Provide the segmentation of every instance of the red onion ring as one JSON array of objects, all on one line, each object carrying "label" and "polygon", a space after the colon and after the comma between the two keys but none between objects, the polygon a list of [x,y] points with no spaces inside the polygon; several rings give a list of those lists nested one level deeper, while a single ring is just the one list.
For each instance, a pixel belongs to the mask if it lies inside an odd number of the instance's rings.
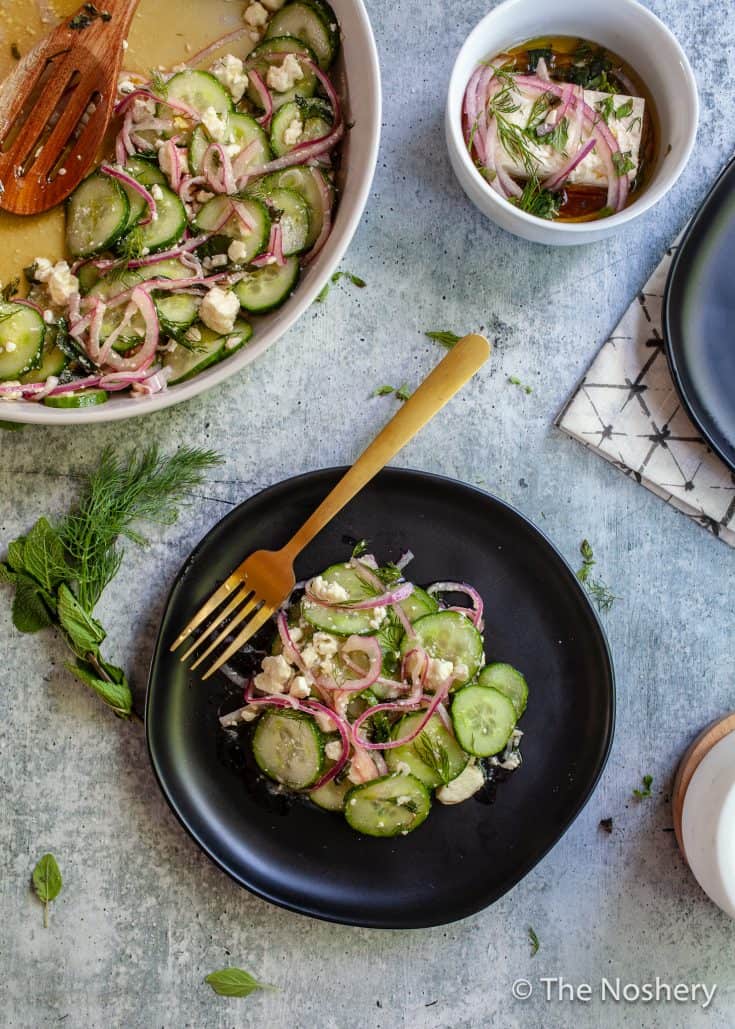
[{"label": "red onion ring", "polygon": [[[343,643],[341,650],[341,656],[348,668],[360,676],[357,680],[342,684],[339,689],[343,693],[357,693],[374,685],[380,675],[382,664],[382,653],[377,638],[370,636],[362,636],[352,635]],[[349,658],[349,653],[363,653],[369,658],[369,666],[367,671]]]},{"label": "red onion ring", "polygon": [[469,596],[472,602],[472,610],[464,609],[463,613],[473,621],[477,625],[482,618],[484,609],[484,604],[481,596],[477,590],[469,584],[461,582],[442,581],[434,584],[428,587],[427,592],[432,596],[439,593],[463,593]]},{"label": "red onion ring", "polygon": [[264,114],[256,119],[264,128],[269,128],[274,112],[274,108],[272,96],[265,82],[257,70],[253,69],[248,72],[249,80],[253,85],[258,95],[264,109]]},{"label": "red onion ring", "polygon": [[[405,702],[398,702],[382,703],[369,708],[358,717],[352,726],[353,742],[367,750],[383,750],[394,749],[411,742],[421,733],[440,704],[448,694],[449,683],[446,683],[438,689],[433,698],[423,697],[409,705]],[[419,722],[418,726],[406,735],[396,740],[374,743],[364,739],[359,734],[359,729],[366,720],[381,711],[404,711],[411,708],[419,708],[422,703],[429,703],[424,716]]]},{"label": "red onion ring", "polygon": [[101,164],[98,171],[115,179],[142,197],[146,203],[149,209],[149,218],[143,224],[147,224],[157,218],[157,207],[155,199],[152,194],[148,189],[129,174],[121,169],[107,164]]}]

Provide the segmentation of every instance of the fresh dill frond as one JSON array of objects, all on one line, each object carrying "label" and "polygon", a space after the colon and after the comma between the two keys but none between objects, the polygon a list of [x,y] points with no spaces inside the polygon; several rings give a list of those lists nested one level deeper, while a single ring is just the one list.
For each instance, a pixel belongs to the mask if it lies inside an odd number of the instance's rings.
[{"label": "fresh dill frond", "polygon": [[150,80],[149,85],[151,92],[162,98],[166,98],[168,93],[168,86],[167,81],[158,69],[153,69],[150,73]]},{"label": "fresh dill frond", "polygon": [[127,270],[126,264],[133,260],[138,260],[145,255],[145,244],[143,230],[141,226],[134,226],[116,245],[116,249],[124,264],[119,267],[122,272]]},{"label": "fresh dill frond", "polygon": [[448,349],[450,349],[459,341],[461,337],[450,331],[426,331],[425,334],[427,338],[439,343]]},{"label": "fresh dill frond", "polygon": [[623,152],[617,151],[612,154],[612,160],[617,174],[620,178],[635,169],[635,164],[632,159],[630,151]]},{"label": "fresh dill frond", "polygon": [[513,200],[520,209],[539,218],[552,219],[557,216],[561,207],[562,197],[560,193],[542,188],[534,174],[525,184],[521,197]]},{"label": "fresh dill frond", "polygon": [[356,543],[352,551],[351,557],[354,559],[361,557],[367,553],[368,549],[368,543],[366,539],[362,539]]},{"label": "fresh dill frond", "polygon": [[148,541],[133,527],[138,520],[170,526],[177,518],[177,508],[201,482],[205,471],[221,463],[221,458],[214,452],[183,448],[170,457],[163,457],[154,444],[125,462],[109,447],[103,451],[98,467],[88,478],[85,493],[78,507],[69,514],[59,529],[61,539],[76,568],[76,579],[79,602],[86,611],[92,610],[106,587],[120,567],[122,552],[117,544],[123,536],[143,546]]},{"label": "fresh dill frond", "polygon": [[598,609],[602,613],[608,613],[617,598],[607,585],[601,580],[591,578],[591,571],[596,563],[593,550],[588,540],[584,539],[580,546],[580,552],[582,556],[582,564],[576,574],[580,582],[584,584]]},{"label": "fresh dill frond", "polygon": [[534,957],[538,953],[540,946],[540,942],[538,937],[533,927],[529,927],[528,932],[529,939],[531,946],[531,956]]},{"label": "fresh dill frond", "polygon": [[433,738],[424,730],[413,742],[413,748],[420,760],[436,774],[444,785],[451,780],[451,765],[448,752],[439,740]]}]

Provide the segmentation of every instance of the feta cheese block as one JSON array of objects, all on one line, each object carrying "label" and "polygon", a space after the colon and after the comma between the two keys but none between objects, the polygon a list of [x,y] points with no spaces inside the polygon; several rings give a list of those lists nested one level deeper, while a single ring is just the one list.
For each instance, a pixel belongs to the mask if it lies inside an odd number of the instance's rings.
[{"label": "feta cheese block", "polygon": [[[583,90],[584,102],[602,119],[601,106],[607,103],[612,108],[607,120],[608,128],[617,141],[622,153],[629,157],[634,167],[627,174],[631,182],[638,170],[645,102],[644,98],[587,90]],[[550,145],[538,143],[530,137],[526,137],[527,146],[539,165],[537,175],[542,180],[561,170],[568,161],[590,138],[591,133],[583,128],[581,141],[576,139],[575,125],[576,115],[573,110],[567,113],[569,129],[568,143],[564,153],[560,153]],[[570,184],[602,188],[607,186],[606,166],[596,150],[592,150],[566,179]],[[518,109],[500,116],[524,130],[527,126],[537,94],[529,95],[522,89],[516,89],[511,96]],[[498,161],[502,168],[515,178],[526,180],[528,175],[522,163],[499,144],[497,149]],[[615,110],[630,112],[616,118]],[[608,103],[612,95],[612,105]]]}]

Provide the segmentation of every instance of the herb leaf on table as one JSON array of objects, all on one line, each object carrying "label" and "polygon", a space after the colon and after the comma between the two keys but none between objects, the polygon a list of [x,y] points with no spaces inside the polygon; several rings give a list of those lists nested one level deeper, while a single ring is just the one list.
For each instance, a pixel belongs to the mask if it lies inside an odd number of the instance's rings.
[{"label": "herb leaf on table", "polygon": [[653,777],[649,774],[642,777],[642,788],[636,788],[633,790],[633,794],[636,799],[641,800],[652,796],[652,791],[651,789],[653,781]]},{"label": "herb leaf on table", "polygon": [[614,602],[617,598],[610,588],[602,581],[591,577],[591,571],[596,563],[591,545],[588,540],[584,539],[579,547],[583,563],[576,573],[579,581],[585,585],[599,611],[606,613],[610,610]]},{"label": "herb leaf on table", "polygon": [[32,883],[38,899],[44,904],[44,927],[48,929],[49,919],[49,903],[56,899],[60,892],[63,884],[62,877],[56,860],[52,854],[46,853],[41,857],[36,865],[32,874]]},{"label": "herb leaf on table", "polygon": [[136,526],[141,520],[170,526],[177,518],[178,508],[202,481],[206,470],[222,462],[215,452],[183,448],[170,457],[162,456],[154,445],[123,461],[109,447],[103,452],[97,469],[87,476],[80,503],[55,527],[42,516],[28,533],[8,544],[6,563],[0,563],[0,580],[15,587],[12,610],[13,624],[22,633],[34,633],[51,626],[57,626],[77,661],[66,665],[81,682],[93,689],[118,717],[129,718],[133,713],[131,691],[124,671],[105,661],[99,649],[108,634],[92,613],[103,592],[119,570],[124,555],[118,541],[125,538],[142,546],[148,542]]},{"label": "herb leaf on table", "polygon": [[234,997],[246,997],[257,990],[273,990],[277,988],[268,984],[261,983],[244,970],[231,967],[211,973],[205,977],[205,981],[210,985],[214,992],[221,996]]}]

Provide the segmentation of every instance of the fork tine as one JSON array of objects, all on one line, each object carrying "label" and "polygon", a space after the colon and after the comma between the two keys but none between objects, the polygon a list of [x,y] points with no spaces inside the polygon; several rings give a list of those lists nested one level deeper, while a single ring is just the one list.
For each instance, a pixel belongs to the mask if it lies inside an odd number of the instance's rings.
[{"label": "fork tine", "polygon": [[[216,649],[259,605],[260,601],[258,597],[253,595],[243,608],[241,608],[228,624],[225,625],[219,635],[197,659],[191,667],[192,670],[196,669],[212,651]],[[217,627],[223,627],[221,618],[217,623]]]},{"label": "fork tine", "polygon": [[194,641],[185,653],[181,655],[180,660],[185,663],[194,651],[198,649],[214,630],[221,626],[224,620],[228,618],[250,595],[251,591],[245,587],[241,590],[237,591],[231,601],[222,611],[218,616]]},{"label": "fork tine", "polygon": [[216,610],[230,595],[234,589],[243,585],[245,580],[243,576],[235,572],[219,587],[203,605],[170,647],[170,651],[176,650],[206,618]]},{"label": "fork tine", "polygon": [[203,680],[209,679],[235,652],[243,647],[247,642],[265,623],[275,613],[275,608],[265,603],[262,608],[248,622],[244,629],[219,657],[203,676]]}]

